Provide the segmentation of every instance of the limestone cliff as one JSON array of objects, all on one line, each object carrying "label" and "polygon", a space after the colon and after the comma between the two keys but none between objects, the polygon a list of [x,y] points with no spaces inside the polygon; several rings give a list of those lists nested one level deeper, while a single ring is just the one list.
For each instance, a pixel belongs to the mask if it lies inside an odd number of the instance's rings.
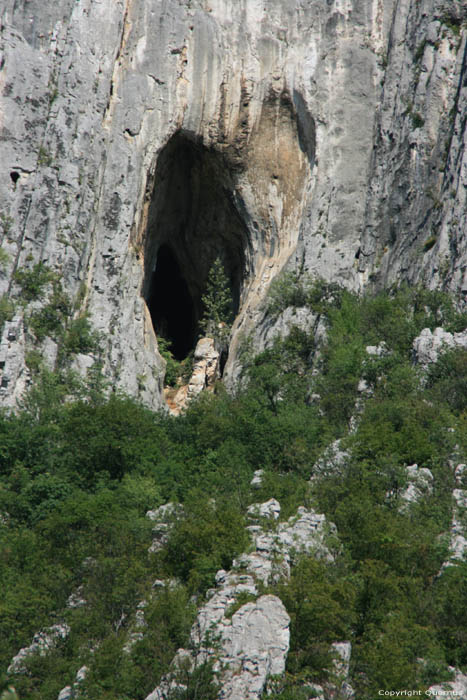
[{"label": "limestone cliff", "polygon": [[[94,327],[103,333],[105,372],[114,383],[154,407],[161,406],[164,364],[157,350],[157,332],[168,334],[180,359],[194,347],[208,272],[213,260],[220,256],[233,289],[236,318],[226,374],[232,373],[239,336],[261,324],[260,303],[272,278],[286,265],[357,288],[404,279],[466,292],[466,235],[467,7],[462,0],[326,0],[61,0],[45,4],[39,0],[4,0],[0,12],[0,164],[1,247],[9,256],[0,277],[0,294],[19,295],[13,272],[41,261],[60,274],[64,290],[77,300],[75,314],[88,309]],[[23,353],[34,338],[22,329],[22,311],[17,307],[15,347],[3,338],[2,400],[11,404],[27,382]],[[48,340],[41,348],[52,363],[56,354]],[[81,371],[90,362],[81,357]]]}]

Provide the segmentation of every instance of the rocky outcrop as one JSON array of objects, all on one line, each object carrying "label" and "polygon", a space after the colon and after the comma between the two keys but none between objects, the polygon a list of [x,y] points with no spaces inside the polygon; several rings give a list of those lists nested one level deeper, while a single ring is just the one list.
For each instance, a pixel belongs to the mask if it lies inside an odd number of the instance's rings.
[{"label": "rocky outcrop", "polygon": [[467,696],[467,675],[464,674],[459,670],[453,667],[449,667],[449,670],[454,674],[454,680],[431,686],[426,692],[428,694],[435,697],[437,696],[444,697],[452,697],[463,698]]},{"label": "rocky outcrop", "polygon": [[312,695],[315,700],[334,700],[335,697],[341,700],[353,700],[355,693],[349,682],[351,651],[352,651],[351,642],[336,642],[331,645],[331,651],[333,658],[332,681],[323,686],[315,683],[308,684],[306,687]]},{"label": "rocky outcrop", "polygon": [[[280,505],[274,498],[264,503],[253,505],[249,510],[250,517],[257,523],[248,527],[255,551],[239,556],[233,563],[231,571],[218,570],[216,577],[216,587],[207,592],[208,600],[200,609],[191,633],[191,642],[195,652],[179,651],[173,665],[174,669],[146,700],[166,700],[178,683],[177,668],[182,661],[192,669],[207,659],[214,659],[214,670],[220,678],[220,700],[258,700],[269,677],[283,673],[289,645],[289,617],[282,602],[275,595],[260,595],[259,583],[266,584],[288,577],[292,558],[303,552],[333,559],[325,541],[334,528],[333,524],[326,524],[325,516],[300,507],[296,516],[271,528],[280,513]],[[266,528],[260,524],[269,523]]]},{"label": "rocky outcrop", "polygon": [[456,348],[462,348],[467,349],[467,329],[461,332],[453,333],[446,331],[442,328],[438,327],[433,332],[427,328],[423,329],[419,336],[413,341],[413,347],[414,361],[425,369],[432,363],[436,362],[440,354],[448,350]]},{"label": "rocky outcrop", "polygon": [[81,693],[80,691],[80,687],[85,679],[88,671],[88,667],[83,666],[77,671],[75,681],[72,686],[65,686],[60,692],[56,700],[75,700],[80,697]]},{"label": "rocky outcrop", "polygon": [[21,673],[25,672],[24,662],[32,655],[44,655],[62,640],[67,638],[70,632],[69,626],[65,623],[56,624],[34,635],[32,642],[29,646],[21,649],[12,660],[7,670],[7,674]]},{"label": "rocky outcrop", "polygon": [[425,495],[431,494],[433,490],[433,474],[429,469],[421,467],[419,468],[417,464],[406,466],[407,479],[408,483],[406,487],[400,494],[401,505],[399,509],[404,510],[413,503],[416,503]]},{"label": "rocky outcrop", "polygon": [[183,505],[170,502],[160,506],[156,509],[147,511],[146,515],[154,524],[152,533],[153,537],[152,543],[149,549],[150,553],[154,553],[161,550],[167,543],[171,530],[177,518],[181,517],[183,513]]},{"label": "rocky outcrop", "polygon": [[175,391],[174,396],[168,397],[172,393],[170,389],[165,389],[165,395],[170,412],[174,415],[179,415],[182,410],[186,408],[191,401],[201,394],[203,390],[213,390],[215,383],[220,377],[220,352],[216,349],[214,340],[210,338],[201,338],[198,342],[195,349],[193,357],[193,369],[188,383]]},{"label": "rocky outcrop", "polygon": [[[459,0],[309,0],[276,0],[267,4],[254,0],[170,0],[160,3],[125,0],[59,0],[46,7],[38,0],[5,0],[0,11],[0,161],[4,169],[0,181],[0,244],[9,259],[0,277],[0,294],[19,295],[13,272],[41,260],[59,273],[65,289],[103,335],[105,373],[113,383],[155,407],[161,406],[164,368],[154,335],[167,330],[181,357],[195,345],[207,275],[213,260],[220,257],[231,284],[236,319],[225,376],[233,376],[241,334],[251,332],[258,341],[263,335],[261,302],[273,277],[286,265],[357,288],[403,278],[458,290],[466,289],[466,194],[465,115],[467,111],[465,5]],[[13,374],[3,400],[15,402]]]},{"label": "rocky outcrop", "polygon": [[467,534],[465,526],[465,515],[467,507],[467,492],[465,479],[467,472],[467,465],[463,464],[458,464],[455,470],[456,487],[453,491],[453,508],[450,535],[449,551],[450,555],[448,560],[444,566],[448,566],[464,560],[464,557],[467,552]]},{"label": "rocky outcrop", "polygon": [[30,375],[25,362],[25,341],[23,323],[23,319],[21,315],[17,315],[10,321],[5,323],[4,326],[0,344],[0,400],[3,405],[7,407],[14,407],[29,385],[30,383]]}]

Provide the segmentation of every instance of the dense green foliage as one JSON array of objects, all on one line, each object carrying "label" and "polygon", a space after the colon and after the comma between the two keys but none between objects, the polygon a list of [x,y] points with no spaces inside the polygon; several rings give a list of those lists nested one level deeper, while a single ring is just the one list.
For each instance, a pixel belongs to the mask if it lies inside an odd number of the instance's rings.
[{"label": "dense green foliage", "polygon": [[[0,581],[0,667],[5,688],[13,683],[21,699],[55,700],[61,687],[73,683],[77,670],[85,664],[91,669],[82,685],[83,698],[125,700],[145,698],[167,670],[177,648],[187,645],[192,619],[218,568],[228,568],[235,555],[248,549],[245,514],[249,504],[275,496],[281,503],[283,519],[293,514],[299,505],[310,505],[336,523],[340,542],[334,564],[298,557],[290,581],[274,587],[290,612],[292,637],[287,672],[270,697],[291,700],[303,698],[303,683],[332,681],[331,642],[352,640],[352,682],[360,700],[373,700],[379,688],[423,688],[446,677],[447,664],[467,668],[467,565],[462,563],[439,572],[447,554],[446,533],[450,526],[453,454],[459,462],[467,446],[467,352],[453,349],[440,357],[423,378],[411,359],[412,340],[424,327],[460,330],[467,322],[445,295],[414,289],[360,299],[339,289],[288,278],[281,293],[274,287],[271,298],[275,314],[289,304],[304,305],[326,320],[329,338],[320,346],[299,328],[247,362],[244,387],[231,397],[220,386],[214,395],[203,395],[179,418],[154,413],[122,395],[106,396],[98,368],[85,384],[64,368],[52,375],[36,362],[37,380],[18,414],[0,414]],[[45,656],[33,656],[26,662],[27,672],[7,677],[6,668],[19,649],[30,644],[34,633],[59,621],[69,624],[70,635]],[[175,518],[165,549],[149,554],[153,531],[145,511],[169,501],[183,503],[183,514]],[[401,508],[401,495],[407,483],[406,465],[415,463],[433,471],[434,488],[409,508]],[[216,698],[216,687],[208,664],[185,676],[187,688],[179,698]],[[349,456],[338,468],[326,463],[326,447],[337,438]],[[138,631],[135,614],[142,600],[146,627],[130,648],[125,648],[131,634]],[[264,469],[262,487],[253,491],[249,483],[255,470]],[[67,597],[78,590],[86,605],[66,607]],[[381,355],[369,355],[364,348],[385,342]],[[55,333],[52,315],[42,320],[47,335]],[[363,377],[370,392],[363,400],[356,387]],[[52,289],[49,305],[61,314],[60,300]],[[152,587],[155,579],[174,580],[173,585]],[[351,423],[359,400],[359,421]],[[85,326],[73,338],[86,338]],[[81,341],[69,340],[75,352]]]}]

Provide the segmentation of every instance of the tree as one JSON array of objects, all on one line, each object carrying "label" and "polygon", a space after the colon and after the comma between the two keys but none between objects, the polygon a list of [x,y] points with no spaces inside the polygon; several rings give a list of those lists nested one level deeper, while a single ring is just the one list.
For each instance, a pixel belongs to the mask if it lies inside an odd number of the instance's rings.
[{"label": "tree", "polygon": [[204,334],[214,338],[214,340],[222,345],[227,343],[230,335],[231,324],[233,319],[232,296],[229,281],[219,256],[211,266],[208,276],[205,294],[201,297],[204,308],[204,313],[200,323],[200,327]]}]

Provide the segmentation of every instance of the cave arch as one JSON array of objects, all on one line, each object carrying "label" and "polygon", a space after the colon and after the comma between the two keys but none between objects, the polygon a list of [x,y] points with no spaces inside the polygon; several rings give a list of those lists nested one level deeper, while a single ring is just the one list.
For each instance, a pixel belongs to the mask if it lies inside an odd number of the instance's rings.
[{"label": "cave arch", "polygon": [[169,340],[174,357],[183,360],[195,346],[199,333],[199,322],[203,314],[202,297],[205,291],[208,274],[214,260],[220,257],[232,289],[234,314],[238,312],[243,285],[247,275],[250,245],[247,225],[241,213],[241,206],[235,186],[235,173],[221,152],[207,147],[184,132],[177,132],[160,152],[147,196],[150,200],[144,237],[144,277],[142,293],[149,309],[155,334]]}]

